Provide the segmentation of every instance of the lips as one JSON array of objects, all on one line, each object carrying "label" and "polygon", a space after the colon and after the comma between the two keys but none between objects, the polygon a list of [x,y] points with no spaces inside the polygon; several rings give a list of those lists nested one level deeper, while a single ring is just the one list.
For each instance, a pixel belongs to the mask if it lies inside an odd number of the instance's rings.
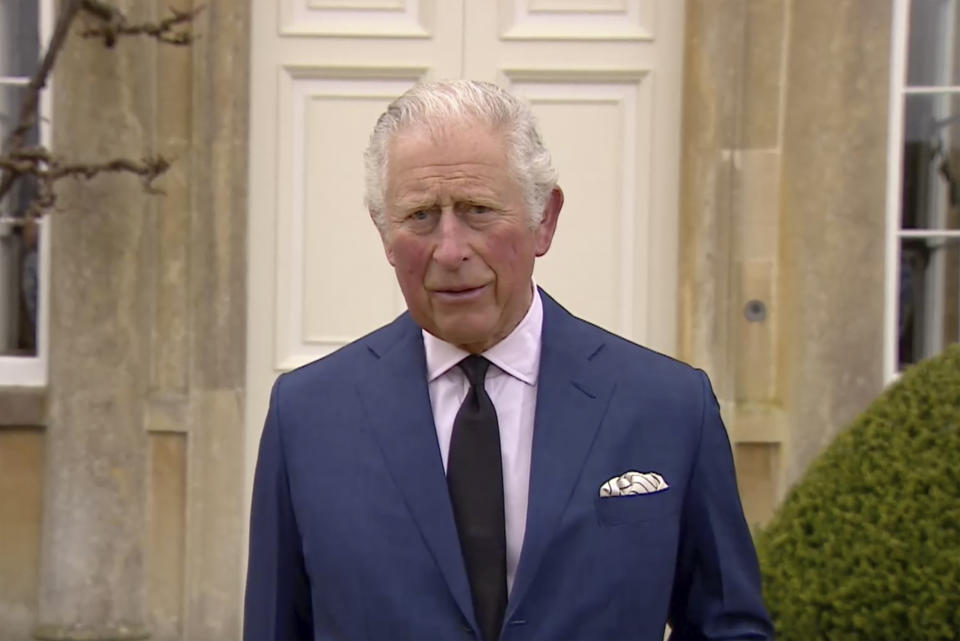
[{"label": "lips", "polygon": [[452,302],[469,300],[481,294],[487,285],[482,285],[473,287],[469,286],[453,286],[446,288],[435,288],[432,290],[434,295],[438,297],[442,300],[450,301]]},{"label": "lips", "polygon": [[454,294],[467,292],[482,288],[484,286],[480,285],[481,286],[463,286],[451,287],[435,288],[435,291],[443,293],[450,293]]}]

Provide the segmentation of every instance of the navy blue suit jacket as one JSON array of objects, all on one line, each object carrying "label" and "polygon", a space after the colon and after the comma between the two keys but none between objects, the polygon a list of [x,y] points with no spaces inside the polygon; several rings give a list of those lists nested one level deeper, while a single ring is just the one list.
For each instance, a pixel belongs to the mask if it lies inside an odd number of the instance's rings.
[{"label": "navy blue suit jacket", "polygon": [[[709,382],[702,372],[636,345],[570,315],[543,293],[544,317],[526,532],[501,639],[662,639],[666,621],[677,639],[767,639],[773,633],[760,596],[758,564],[737,493],[730,447]],[[274,387],[261,442],[253,496],[244,631],[247,641],[302,639],[479,639],[432,417],[421,331],[406,313],[392,323],[318,361],[279,377]],[[648,495],[599,498],[602,483],[628,471],[657,472],[670,484],[668,490]]]}]

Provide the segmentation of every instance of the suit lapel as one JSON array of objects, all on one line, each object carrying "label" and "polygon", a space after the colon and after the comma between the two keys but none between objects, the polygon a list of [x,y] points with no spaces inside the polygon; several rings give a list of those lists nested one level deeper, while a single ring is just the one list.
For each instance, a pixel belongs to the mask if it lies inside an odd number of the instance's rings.
[{"label": "suit lapel", "polygon": [[378,360],[363,382],[365,407],[389,470],[405,499],[406,503],[466,620],[472,622],[474,618],[469,585],[460,549],[429,400],[424,350],[420,330],[406,314],[393,323],[397,331],[381,334],[367,345]]},{"label": "suit lapel", "polygon": [[506,621],[510,620],[533,580],[566,506],[570,499],[606,408],[614,385],[608,372],[601,372],[594,359],[603,351],[603,338],[595,331],[585,330],[588,326],[577,320],[541,291],[544,308],[541,356],[533,441],[527,519],[523,545],[514,585],[509,600]]}]

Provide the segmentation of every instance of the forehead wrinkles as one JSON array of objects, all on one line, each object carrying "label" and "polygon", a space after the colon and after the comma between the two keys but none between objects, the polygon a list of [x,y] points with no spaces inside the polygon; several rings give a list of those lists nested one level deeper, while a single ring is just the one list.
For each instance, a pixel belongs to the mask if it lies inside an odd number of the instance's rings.
[{"label": "forehead wrinkles", "polygon": [[413,199],[420,207],[426,199],[432,204],[441,198],[448,200],[483,197],[487,200],[511,200],[519,189],[518,181],[512,176],[503,133],[488,126],[470,122],[459,128],[447,126],[401,130],[389,144],[385,191],[388,207]]},{"label": "forehead wrinkles", "polygon": [[507,186],[508,175],[498,172],[494,166],[479,164],[458,164],[452,165],[432,165],[399,172],[394,181],[393,194],[401,204],[411,201],[444,202],[467,198],[495,199],[504,195],[498,193],[497,188]]}]

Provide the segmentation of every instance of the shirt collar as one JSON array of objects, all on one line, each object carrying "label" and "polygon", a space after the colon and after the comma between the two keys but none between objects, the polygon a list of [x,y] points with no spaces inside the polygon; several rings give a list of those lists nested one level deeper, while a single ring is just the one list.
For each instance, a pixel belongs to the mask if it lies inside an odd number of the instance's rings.
[{"label": "shirt collar", "polygon": [[[481,354],[504,372],[531,386],[536,384],[539,368],[543,313],[542,301],[535,283],[533,283],[533,295],[531,304],[525,316],[509,335]],[[445,373],[467,356],[468,352],[427,332],[422,330],[425,351],[428,379],[431,382]]]}]

